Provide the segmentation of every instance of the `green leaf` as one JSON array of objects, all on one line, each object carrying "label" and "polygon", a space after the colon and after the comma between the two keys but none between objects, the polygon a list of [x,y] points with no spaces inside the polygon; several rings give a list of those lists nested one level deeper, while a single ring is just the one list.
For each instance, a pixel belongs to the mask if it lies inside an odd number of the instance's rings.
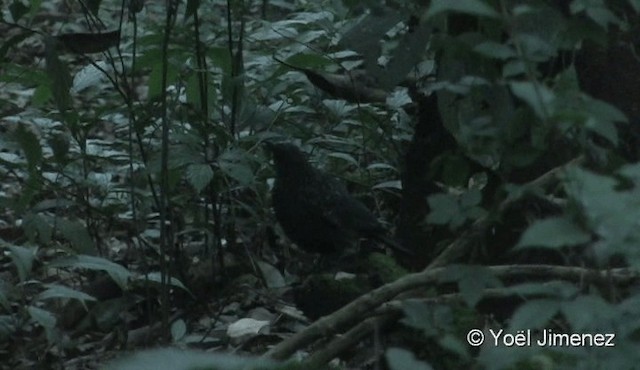
[{"label": "green leaf", "polygon": [[372,12],[363,18],[344,34],[339,44],[346,48],[353,50],[363,55],[365,60],[376,60],[380,55],[380,41],[389,30],[404,18],[400,12],[389,10],[382,14]]},{"label": "green leaf", "polygon": [[446,349],[451,352],[463,359],[470,359],[469,346],[468,342],[460,340],[459,335],[450,333],[445,333],[443,337],[438,340],[438,342],[442,348]]},{"label": "green leaf", "polygon": [[607,29],[610,24],[619,25],[623,24],[622,23],[621,19],[608,9],[604,7],[588,7],[586,10],[587,15],[603,28]]},{"label": "green leaf", "polygon": [[273,289],[282,288],[286,286],[286,283],[284,277],[276,267],[263,261],[257,261],[257,265],[260,270],[262,276],[268,288]]},{"label": "green leaf", "polygon": [[329,157],[341,159],[345,161],[350,164],[357,166],[358,165],[358,161],[351,155],[347,153],[337,152],[330,152],[328,155]]},{"label": "green leaf", "polygon": [[218,165],[223,173],[239,182],[240,184],[245,186],[253,183],[254,179],[253,172],[249,166],[245,164],[245,158],[243,152],[236,150],[228,150],[221,154],[218,160]]},{"label": "green leaf", "polygon": [[[160,284],[162,281],[162,276],[160,272],[150,272],[150,273],[136,277],[137,280],[142,281],[148,280],[149,281]],[[169,284],[176,287],[180,288],[187,292],[191,294],[188,288],[178,279],[174,277],[170,277]]]},{"label": "green leaf", "polygon": [[33,263],[36,257],[37,248],[29,248],[18,246],[9,245],[8,248],[10,252],[11,259],[16,267],[20,281],[23,282],[28,279],[33,266]]},{"label": "green leaf", "polygon": [[33,306],[28,306],[27,309],[32,319],[45,328],[51,329],[55,327],[56,323],[56,319],[54,315],[50,312]]},{"label": "green leaf", "polygon": [[91,270],[106,271],[121,289],[126,290],[128,283],[128,279],[132,276],[131,272],[124,267],[120,265],[100,257],[81,255],[62,258],[52,261],[48,266],[55,268],[83,268]]},{"label": "green leaf", "polygon": [[565,182],[566,191],[573,203],[579,207],[583,219],[588,228],[600,237],[595,247],[596,256],[603,258],[616,253],[624,253],[629,259],[638,257],[637,246],[637,240],[640,240],[640,229],[637,222],[640,218],[640,200],[637,187],[627,190],[619,188],[617,180],[611,177],[601,175],[579,168],[572,168],[567,171]]},{"label": "green leaf", "polygon": [[83,303],[86,301],[96,301],[96,299],[92,296],[83,292],[72,289],[68,287],[56,284],[47,284],[48,289],[38,294],[38,299],[44,300],[47,299],[58,298],[75,299]]},{"label": "green leaf", "polygon": [[628,122],[628,119],[624,113],[616,107],[604,101],[596,99],[589,99],[586,105],[588,112],[594,115],[600,119],[609,121],[618,122]]},{"label": "green leaf", "polygon": [[[296,67],[301,68],[313,70],[321,70],[330,65],[334,65],[334,62],[322,55],[318,54],[311,54],[299,53],[290,57],[285,60],[286,63]],[[291,67],[283,66],[287,71]]]},{"label": "green leaf", "polygon": [[565,217],[554,217],[541,220],[539,220],[528,227],[521,237],[520,241],[517,243],[516,248],[531,247],[541,247],[556,248],[566,246],[572,246],[582,244],[591,240],[591,235],[583,230],[571,220]]},{"label": "green leaf", "polygon": [[507,291],[511,294],[517,295],[534,296],[532,295],[554,297],[565,299],[575,296],[579,290],[574,284],[560,281],[550,281],[552,282],[540,283],[524,283],[506,288]]},{"label": "green leaf", "polygon": [[465,209],[467,208],[471,208],[480,204],[482,200],[482,194],[480,190],[476,189],[471,189],[463,193],[460,197],[460,203],[461,207]]},{"label": "green leaf", "polygon": [[206,164],[192,164],[187,167],[186,176],[188,182],[195,188],[198,193],[202,191],[211,181],[213,178],[214,173],[210,165]]},{"label": "green leaf", "polygon": [[622,176],[627,178],[632,181],[636,184],[640,184],[640,163],[637,162],[632,164],[627,164],[621,167],[617,172]]},{"label": "green leaf", "polygon": [[[31,32],[22,32],[10,37],[5,37],[0,48],[0,59],[4,59],[10,49],[34,34]],[[14,17],[14,21],[18,21]],[[20,0],[15,2],[20,3]],[[5,71],[6,74],[6,68]],[[36,71],[31,71],[34,72]]]},{"label": "green leaf", "polygon": [[379,68],[377,64],[364,64],[370,75],[374,76],[378,82],[379,87],[386,90],[392,89],[405,79],[407,75],[424,57],[424,51],[430,38],[432,26],[429,22],[423,22],[412,32],[406,33],[400,40],[395,48],[391,53],[390,60],[384,69]]},{"label": "green leaf", "polygon": [[513,94],[524,101],[534,111],[538,118],[545,119],[553,113],[552,104],[555,100],[555,94],[551,90],[544,86],[534,82],[524,81],[514,81],[510,83],[511,90]]},{"label": "green leaf", "polygon": [[182,339],[183,339],[187,331],[186,324],[183,319],[179,319],[172,323],[171,328],[171,337],[173,341],[174,342],[178,342]]},{"label": "green leaf", "polygon": [[69,151],[70,147],[70,141],[68,136],[61,133],[55,133],[50,136],[47,141],[53,152],[54,160],[59,164],[65,164],[67,161],[67,155]]},{"label": "green leaf", "polygon": [[70,220],[62,218],[58,218],[55,222],[60,232],[64,238],[70,242],[74,250],[83,254],[92,254],[96,253],[96,247],[84,224],[77,220]]},{"label": "green leaf", "polygon": [[[438,334],[438,330],[437,325],[440,325],[434,321],[434,316],[442,316],[443,312],[439,310],[450,312],[449,307],[439,306],[434,307],[426,305],[425,303],[415,299],[409,299],[402,301],[402,307],[405,317],[402,321],[403,324],[423,331],[424,335],[428,337],[433,336]],[[438,311],[440,311],[440,315],[438,315]]]},{"label": "green leaf", "polygon": [[481,300],[484,295],[484,290],[487,288],[491,288],[501,286],[501,284],[499,280],[485,268],[478,266],[465,266],[466,274],[458,282],[460,293],[463,299],[468,306],[473,307]]},{"label": "green leaf", "polygon": [[53,235],[53,228],[46,218],[40,214],[28,213],[24,216],[23,227],[27,236],[30,241],[37,241],[41,243],[46,244],[50,243]]},{"label": "green leaf", "polygon": [[44,328],[48,342],[52,345],[57,342],[59,343],[59,334],[56,329],[56,319],[54,315],[50,312],[46,310],[33,306],[28,306],[27,310],[31,318],[40,325]]},{"label": "green leaf", "polygon": [[616,147],[618,144],[618,132],[617,128],[613,122],[609,121],[598,121],[592,117],[588,117],[585,126],[587,129],[599,135],[607,140]]},{"label": "green leaf", "polygon": [[485,267],[481,266],[452,265],[445,271],[441,277],[442,282],[458,282],[460,292],[467,305],[471,307],[475,306],[483,296],[485,288],[491,288],[503,286],[500,280],[495,277],[493,273]]},{"label": "green leaf", "polygon": [[[162,92],[163,84],[163,74],[162,59],[160,58],[155,60],[152,64],[151,69],[152,69],[147,82],[149,98],[157,98]],[[166,84],[168,85],[163,87],[165,88],[173,84],[176,80],[178,76],[178,70],[173,64],[169,63],[167,67],[167,75]]]},{"label": "green leaf", "polygon": [[562,313],[569,323],[572,330],[580,332],[594,330],[604,330],[608,329],[609,322],[609,318],[614,315],[615,308],[601,297],[596,295],[586,295],[578,296],[575,300],[567,302],[563,302],[561,306]]},{"label": "green leaf", "polygon": [[522,33],[514,35],[513,40],[519,46],[522,53],[521,59],[534,62],[544,62],[557,55],[557,47],[553,44],[549,43],[546,38],[543,38],[533,34],[525,33]]},{"label": "green leaf", "polygon": [[560,307],[560,303],[557,301],[549,299],[538,299],[529,301],[518,308],[511,318],[508,332],[514,332],[518,330],[537,329],[545,327],[551,319],[555,317],[559,313]]},{"label": "green leaf", "polygon": [[438,14],[445,12],[457,12],[477,16],[481,16],[493,18],[499,18],[500,14],[484,2],[479,0],[457,0],[453,1],[449,0],[433,0],[427,12],[427,18],[431,18]]},{"label": "green leaf", "polygon": [[14,139],[17,141],[24,153],[30,170],[35,171],[37,166],[42,162],[43,158],[42,148],[40,144],[39,139],[35,133],[29,129],[23,124],[19,124],[13,134]]},{"label": "green leaf", "polygon": [[377,185],[372,186],[372,189],[385,189],[402,190],[402,184],[400,180],[392,180],[388,181],[384,181],[376,184]]},{"label": "green leaf", "polygon": [[522,75],[526,73],[526,64],[521,60],[512,60],[506,63],[505,63],[503,67],[502,76],[506,78],[511,77]]},{"label": "green leaf", "polygon": [[457,199],[454,195],[438,193],[440,194],[434,194],[428,197],[428,201],[431,211],[427,217],[427,222],[438,225],[446,225],[460,215],[460,211]]},{"label": "green leaf", "polygon": [[67,65],[59,59],[57,48],[57,42],[53,37],[47,36],[45,39],[45,51],[46,69],[51,85],[51,90],[55,104],[60,112],[64,112],[71,106],[72,100],[69,92],[72,85],[72,79]]},{"label": "green leaf", "polygon": [[9,6],[9,9],[13,22],[17,23],[23,16],[29,12],[30,8],[25,5],[22,1],[18,0],[13,0]]},{"label": "green leaf", "polygon": [[385,352],[385,357],[389,366],[390,370],[404,370],[408,369],[415,370],[432,370],[433,368],[428,364],[424,362],[417,359],[413,353],[403,349],[399,348],[390,348]]},{"label": "green leaf", "polygon": [[487,57],[492,58],[503,60],[515,57],[516,53],[512,47],[492,41],[487,41],[479,44],[474,47],[473,50],[478,53]]}]

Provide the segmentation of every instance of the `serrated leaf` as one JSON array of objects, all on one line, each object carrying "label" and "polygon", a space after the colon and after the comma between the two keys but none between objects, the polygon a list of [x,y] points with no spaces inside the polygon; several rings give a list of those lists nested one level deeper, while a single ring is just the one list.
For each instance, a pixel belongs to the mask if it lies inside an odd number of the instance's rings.
[{"label": "serrated leaf", "polygon": [[[615,308],[601,297],[594,295],[582,295],[571,301],[562,303],[561,309],[564,316],[573,330],[578,332],[601,329],[604,329],[608,323],[606,319],[613,315]],[[602,324],[602,327],[598,327],[598,324]]]},{"label": "serrated leaf", "polygon": [[482,200],[482,192],[477,189],[471,189],[463,193],[460,197],[460,203],[461,207],[466,208],[470,208],[480,204]]},{"label": "serrated leaf", "polygon": [[458,282],[460,293],[465,302],[468,306],[473,307],[480,301],[484,294],[484,290],[487,288],[492,288],[502,286],[501,282],[487,269],[481,266],[459,266],[458,268],[463,275]]},{"label": "serrated leaf", "polygon": [[340,44],[363,55],[366,59],[377,58],[380,54],[380,41],[388,31],[402,20],[402,14],[394,11],[389,11],[383,14],[377,14],[371,13],[364,17],[343,35]]},{"label": "serrated leaf", "polygon": [[466,359],[470,357],[469,350],[469,346],[467,342],[463,342],[459,337],[455,335],[450,333],[446,333],[442,338],[438,340],[438,343],[444,348],[454,353],[462,358]]},{"label": "serrated leaf", "polygon": [[582,244],[591,240],[590,234],[584,231],[571,220],[565,217],[553,217],[537,221],[528,227],[521,237],[520,241],[517,243],[516,248],[531,247],[538,247],[557,248],[565,246],[572,246]]},{"label": "serrated leaf", "polygon": [[428,197],[428,203],[431,210],[427,218],[427,222],[438,225],[444,225],[450,222],[460,215],[460,211],[458,202],[455,196],[448,194],[443,194],[434,194]]},{"label": "serrated leaf", "polygon": [[213,178],[214,173],[210,165],[206,164],[192,164],[187,167],[186,176],[189,183],[195,188],[197,192],[201,192],[211,181]]},{"label": "serrated leaf", "polygon": [[426,331],[428,333],[435,333],[435,327],[431,322],[432,317],[429,315],[424,303],[413,299],[408,299],[401,302],[402,309],[406,317],[401,321],[406,325]]},{"label": "serrated leaf", "polygon": [[531,330],[542,328],[555,316],[559,313],[560,307],[560,303],[557,301],[549,299],[537,299],[525,303],[518,308],[511,318],[509,328],[509,332],[514,332],[518,330],[533,329]]},{"label": "serrated leaf", "polygon": [[430,365],[425,362],[418,360],[412,352],[399,348],[390,348],[385,352],[385,357],[389,366],[390,370],[403,370],[407,369],[418,370],[431,370],[433,369]]},{"label": "serrated leaf", "polygon": [[218,161],[218,165],[223,173],[239,182],[241,184],[246,186],[254,182],[253,170],[244,163],[244,154],[235,150],[230,150],[221,155]]},{"label": "serrated leaf", "polygon": [[391,59],[384,70],[376,64],[365,64],[365,67],[369,73],[377,79],[380,89],[389,90],[398,85],[423,58],[423,53],[430,38],[432,26],[429,22],[423,22],[414,30],[403,35],[395,49],[390,54]]}]

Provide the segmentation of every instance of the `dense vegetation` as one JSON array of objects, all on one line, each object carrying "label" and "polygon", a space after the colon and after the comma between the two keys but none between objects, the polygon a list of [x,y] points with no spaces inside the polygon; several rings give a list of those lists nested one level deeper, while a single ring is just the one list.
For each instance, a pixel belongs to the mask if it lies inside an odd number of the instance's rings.
[{"label": "dense vegetation", "polygon": [[[639,359],[640,299],[637,288],[640,251],[640,65],[640,0],[545,0],[319,1],[80,1],[3,0],[0,28],[0,269],[0,358],[12,368],[97,368],[126,350],[170,344],[183,348],[216,350],[220,355],[164,350],[139,354],[112,368],[267,368],[368,368],[411,369],[634,368]],[[339,177],[414,255],[371,253],[371,242],[363,240],[360,254],[343,258],[313,256],[292,246],[272,216],[270,194],[274,173],[264,141],[291,141],[307,152],[314,166]],[[535,344],[544,333],[573,334],[574,345],[548,346]],[[482,332],[484,345],[469,345]],[[297,362],[271,364],[266,359]]]}]

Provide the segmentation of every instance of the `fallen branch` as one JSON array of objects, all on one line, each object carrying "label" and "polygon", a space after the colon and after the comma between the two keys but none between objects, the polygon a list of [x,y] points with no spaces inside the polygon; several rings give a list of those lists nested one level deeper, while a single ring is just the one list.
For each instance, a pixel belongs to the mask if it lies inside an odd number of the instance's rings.
[{"label": "fallen branch", "polygon": [[[316,340],[334,335],[355,322],[362,322],[362,318],[370,316],[378,307],[396,297],[400,299],[411,298],[415,293],[400,295],[420,288],[432,286],[438,283],[443,275],[449,269],[440,267],[428,269],[421,272],[407,275],[393,282],[378,288],[360,297],[337,311],[314,322],[304,330],[283,341],[267,352],[264,356],[279,360],[286,359],[298,350],[314,343]],[[545,281],[562,280],[574,282],[591,283],[606,281],[618,284],[627,284],[637,280],[640,274],[634,270],[623,268],[604,270],[596,270],[579,267],[569,267],[550,265],[508,265],[486,267],[486,269],[497,277],[505,280],[509,280],[517,277],[533,278]],[[364,324],[368,327],[375,327],[373,319]],[[362,324],[356,327],[358,332],[357,336],[361,337]],[[344,348],[342,344],[335,348]]]}]

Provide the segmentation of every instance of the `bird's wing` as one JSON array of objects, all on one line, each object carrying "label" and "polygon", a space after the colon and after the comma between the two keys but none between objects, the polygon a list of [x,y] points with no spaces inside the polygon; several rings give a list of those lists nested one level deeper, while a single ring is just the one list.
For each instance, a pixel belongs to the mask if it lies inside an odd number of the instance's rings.
[{"label": "bird's wing", "polygon": [[382,228],[377,219],[364,204],[348,193],[345,186],[338,179],[333,179],[327,182],[327,194],[332,194],[327,197],[327,202],[323,204],[323,213],[325,218],[330,222],[337,225],[342,228],[350,230],[355,233],[364,234],[378,230]]}]

